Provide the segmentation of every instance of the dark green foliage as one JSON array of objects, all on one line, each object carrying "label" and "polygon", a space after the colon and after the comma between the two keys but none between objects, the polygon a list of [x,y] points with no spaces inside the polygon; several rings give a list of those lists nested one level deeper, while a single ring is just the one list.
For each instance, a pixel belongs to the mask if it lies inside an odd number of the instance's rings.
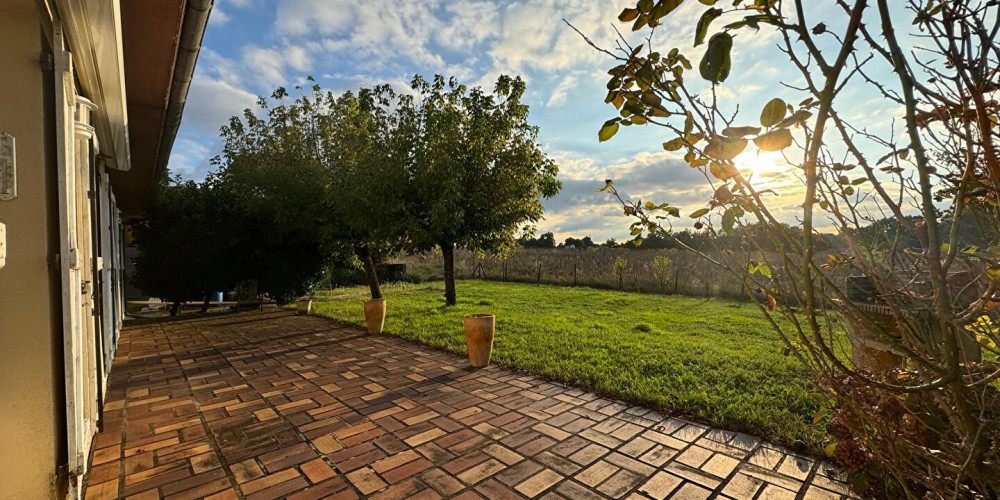
[{"label": "dark green foliage", "polygon": [[555,238],[553,232],[545,232],[539,238],[534,238],[529,235],[523,235],[518,241],[523,247],[530,248],[555,248]]},{"label": "dark green foliage", "polygon": [[133,233],[138,252],[135,261],[135,284],[151,296],[160,297],[175,304],[189,300],[201,299],[213,291],[225,289],[228,277],[222,267],[216,265],[215,250],[224,243],[224,237],[216,221],[216,207],[212,199],[212,193],[207,187],[190,181],[182,182],[178,179],[171,182],[164,182],[156,202],[142,219],[133,224]]}]

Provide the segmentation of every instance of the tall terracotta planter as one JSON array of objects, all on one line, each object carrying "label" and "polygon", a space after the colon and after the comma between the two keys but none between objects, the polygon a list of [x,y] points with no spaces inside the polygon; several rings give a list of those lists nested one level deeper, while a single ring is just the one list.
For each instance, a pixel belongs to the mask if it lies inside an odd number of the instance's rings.
[{"label": "tall terracotta planter", "polygon": [[310,314],[313,300],[309,299],[302,299],[297,301],[297,314],[303,315]]},{"label": "tall terracotta planter", "polygon": [[386,303],[385,299],[373,299],[364,302],[364,311],[367,327],[367,331],[371,334],[377,334],[382,332],[386,313]]},{"label": "tall terracotta planter", "polygon": [[495,316],[491,314],[472,314],[464,317],[464,326],[467,348],[471,365],[477,368],[485,367],[489,364],[493,345],[495,330]]}]

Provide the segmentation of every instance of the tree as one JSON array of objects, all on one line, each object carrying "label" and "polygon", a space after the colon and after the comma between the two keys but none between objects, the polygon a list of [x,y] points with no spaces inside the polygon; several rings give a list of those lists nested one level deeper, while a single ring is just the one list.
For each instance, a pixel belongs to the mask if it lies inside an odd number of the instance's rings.
[{"label": "tree", "polygon": [[318,86],[314,87],[314,103],[304,99],[303,106],[310,110],[317,105],[320,109],[317,119],[317,139],[320,161],[330,175],[330,186],[326,202],[331,211],[328,221],[335,226],[332,230],[336,237],[351,248],[365,270],[373,300],[382,298],[375,264],[403,247],[406,229],[404,207],[407,183],[406,161],[412,145],[399,129],[399,117],[393,109],[410,102],[409,98],[401,100],[389,86],[384,85],[369,89],[361,89],[356,95],[350,91],[336,98],[332,93],[322,94]]},{"label": "tree", "polygon": [[499,76],[492,95],[477,87],[470,90],[453,79],[447,81],[438,74],[431,83],[415,76],[411,85],[417,94],[416,100],[399,102],[399,134],[412,144],[407,163],[407,197],[405,203],[405,219],[408,223],[406,248],[410,251],[424,251],[436,247],[441,248],[444,264],[446,304],[455,305],[454,248],[459,245],[474,251],[506,252],[516,247],[518,231],[542,218],[543,208],[540,198],[554,196],[561,187],[555,163],[545,155],[537,141],[537,128],[528,123],[528,106],[520,102],[526,86],[520,78]]},{"label": "tree", "polygon": [[596,245],[589,236],[584,236],[586,237],[580,238],[567,237],[562,245],[559,246],[584,249],[589,248],[596,246]]},{"label": "tree", "polygon": [[135,261],[135,284],[148,294],[161,297],[172,303],[170,315],[177,315],[183,302],[197,297],[204,298],[203,311],[207,309],[208,299],[212,291],[226,289],[228,285],[225,270],[212,257],[212,249],[221,242],[217,219],[213,218],[213,204],[210,191],[204,186],[191,181],[182,181],[177,178],[172,181],[163,183],[155,202],[142,218],[132,226],[137,250]]},{"label": "tree", "polygon": [[524,235],[518,240],[521,246],[528,248],[555,248],[555,238],[553,232],[546,232],[536,239],[531,237],[530,235]]},{"label": "tree", "polygon": [[246,110],[242,118],[234,117],[222,129],[223,153],[212,161],[219,169],[205,181],[217,195],[219,205],[226,215],[218,220],[225,229],[228,241],[216,258],[229,267],[236,281],[255,280],[260,292],[269,294],[279,302],[288,302],[305,293],[333,260],[343,258],[340,243],[333,231],[333,215],[325,205],[330,180],[329,173],[319,161],[314,135],[315,125],[313,110],[301,98],[289,103],[287,90],[279,88],[272,95],[273,106],[264,98],[259,99],[257,110]]},{"label": "tree", "polygon": [[[819,16],[800,1],[703,1],[692,45],[707,45],[697,71],[679,48],[661,52],[651,45],[632,46],[624,36],[614,52],[595,47],[618,60],[610,72],[607,99],[620,113],[602,125],[597,138],[608,141],[624,126],[653,124],[669,130],[672,137],[662,145],[705,174],[713,193],[702,207],[684,210],[667,202],[622,199],[610,179],[604,189],[621,200],[637,243],[649,234],[670,234],[670,222],[687,214],[708,234],[745,234],[735,249],[726,237],[708,240],[717,252],[707,258],[753,290],[763,312],[818,384],[824,408],[816,420],[827,422],[832,441],[826,450],[851,472],[852,488],[874,496],[994,498],[1000,495],[1000,466],[997,460],[1000,423],[997,305],[1000,300],[1000,248],[996,234],[1000,223],[1000,168],[997,111],[1000,6],[994,1],[910,1],[905,4],[919,33],[912,38],[896,28],[905,13],[885,0],[842,0]],[[773,29],[796,77],[763,106],[747,101],[738,109],[718,99],[718,85],[735,77],[780,88],[760,73],[733,73],[732,49],[761,29]],[[802,189],[755,184],[736,167],[735,157],[754,150],[781,151],[801,175]],[[903,358],[897,366],[868,366],[846,360],[838,332],[849,329],[889,346]],[[618,17],[635,31],[656,27],[671,19],[679,2],[641,0]],[[845,283],[833,278],[853,273],[871,281],[871,296],[885,312],[881,317],[854,303]],[[874,247],[856,236],[885,215],[897,222],[898,231]],[[870,113],[852,113],[862,94],[868,109],[900,109],[900,129],[879,125]],[[960,228],[963,216],[974,216],[988,246],[963,246]],[[846,252],[817,255],[825,238],[818,230],[826,223],[837,232]],[[801,229],[779,222],[779,207],[800,207]],[[977,346],[988,354],[977,361]]]}]

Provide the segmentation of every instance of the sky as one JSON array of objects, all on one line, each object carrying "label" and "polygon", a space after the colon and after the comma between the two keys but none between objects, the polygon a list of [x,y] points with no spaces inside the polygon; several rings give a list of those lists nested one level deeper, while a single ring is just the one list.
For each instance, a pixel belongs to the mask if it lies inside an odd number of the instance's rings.
[{"label": "sky", "polygon": [[[614,27],[620,27],[635,44],[644,41],[617,22],[617,13],[635,2],[611,0],[414,0],[398,1],[314,0],[216,0],[169,165],[170,173],[200,180],[210,170],[209,159],[220,152],[219,127],[278,86],[293,87],[312,75],[322,87],[338,92],[387,83],[404,92],[413,74],[455,76],[463,83],[491,88],[499,74],[519,75],[526,80],[531,123],[540,127],[539,142],[560,167],[561,194],[544,202],[547,216],[537,224],[538,233],[554,231],[557,241],[589,235],[596,241],[627,237],[629,222],[618,203],[596,190],[610,177],[628,198],[670,203],[689,212],[701,207],[712,192],[700,173],[684,164],[678,153],[664,152],[660,144],[670,138],[666,130],[653,126],[624,128],[612,140],[600,144],[596,134],[604,121],[617,115],[613,107],[604,103],[608,69],[616,64],[592,48],[561,20],[567,20],[601,46],[611,47],[616,39]],[[732,79],[717,91],[721,100],[757,111],[775,95],[796,103],[803,98],[776,84],[780,80],[795,82],[796,74],[775,47],[779,36],[767,28],[738,40],[733,53],[733,75],[744,73],[754,78]],[[696,65],[704,46],[692,50],[695,25],[704,5],[691,0],[669,16],[667,25],[658,29],[652,45],[663,51],[678,46]],[[745,153],[745,166],[771,171],[770,183],[794,189],[798,182],[776,154],[760,158]],[[886,121],[896,112],[874,101],[857,109]],[[793,196],[776,204],[787,221],[793,223],[796,203]],[[818,22],[830,14],[820,7],[814,14]],[[859,95],[858,104],[865,104],[871,96]]]}]

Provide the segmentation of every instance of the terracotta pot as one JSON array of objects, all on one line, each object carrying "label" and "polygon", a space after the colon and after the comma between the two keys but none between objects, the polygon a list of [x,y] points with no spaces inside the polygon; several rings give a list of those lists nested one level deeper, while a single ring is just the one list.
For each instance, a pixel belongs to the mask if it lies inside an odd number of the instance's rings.
[{"label": "terracotta pot", "polygon": [[310,299],[305,299],[297,301],[297,313],[301,315],[309,314],[311,312],[312,300]]},{"label": "terracotta pot", "polygon": [[470,362],[473,367],[480,368],[489,365],[493,345],[495,330],[495,316],[491,314],[472,314],[464,317],[464,324],[465,336]]},{"label": "terracotta pot", "polygon": [[370,334],[377,334],[382,332],[386,313],[386,303],[385,299],[373,299],[364,302],[364,308],[367,330]]}]

